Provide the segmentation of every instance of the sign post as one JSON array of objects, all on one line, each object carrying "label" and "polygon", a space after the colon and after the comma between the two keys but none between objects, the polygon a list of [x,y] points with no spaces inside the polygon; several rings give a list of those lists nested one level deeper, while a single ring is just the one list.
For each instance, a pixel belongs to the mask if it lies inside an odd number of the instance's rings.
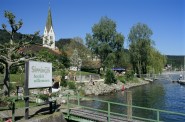
[{"label": "sign post", "polygon": [[25,94],[25,119],[28,119],[29,117],[29,89],[32,88],[42,88],[51,87],[52,85],[52,63],[43,62],[29,61],[27,63],[26,61],[25,68],[26,69],[25,76],[25,84],[24,88]]},{"label": "sign post", "polygon": [[29,68],[29,62],[26,62],[25,65],[25,73],[26,71],[25,76],[25,81],[24,92],[24,96],[27,96],[23,99],[25,99],[25,119],[27,120],[29,117],[29,96],[28,98],[29,94],[28,84],[28,80],[29,72],[28,74]]}]

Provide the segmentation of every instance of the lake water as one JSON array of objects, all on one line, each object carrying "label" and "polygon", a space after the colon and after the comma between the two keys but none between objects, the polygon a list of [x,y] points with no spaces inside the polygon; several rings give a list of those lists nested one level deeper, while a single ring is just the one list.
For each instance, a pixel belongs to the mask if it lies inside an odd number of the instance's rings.
[{"label": "lake water", "polygon": [[[132,100],[133,98],[132,104],[136,106],[138,106],[158,109],[171,111],[185,113],[185,86],[179,85],[181,84],[171,82],[170,80],[176,80],[179,76],[179,74],[171,74],[169,75],[161,76],[159,80],[157,80],[153,83],[147,85],[136,87],[129,90],[132,91]],[[126,103],[126,95],[121,92],[117,92],[115,93],[110,94],[103,96],[97,96],[92,98],[94,98],[104,100],[121,103]],[[181,116],[168,114],[163,113],[161,114],[160,115],[160,120],[168,122],[184,122],[185,120],[185,116]],[[156,112],[154,112],[146,110],[137,109],[133,109],[133,115],[143,117],[156,119]],[[107,104],[106,104],[99,102],[89,101],[91,102],[84,102],[81,104],[95,108],[98,108],[103,110],[107,110]],[[111,111],[116,112],[123,113],[127,112],[125,107],[115,106],[111,106]]]}]

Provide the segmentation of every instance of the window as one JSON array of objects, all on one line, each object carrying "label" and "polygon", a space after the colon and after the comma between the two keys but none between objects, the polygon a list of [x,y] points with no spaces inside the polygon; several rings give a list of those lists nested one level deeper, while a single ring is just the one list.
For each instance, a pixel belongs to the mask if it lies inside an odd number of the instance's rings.
[{"label": "window", "polygon": [[53,40],[53,36],[50,36],[50,40]]}]

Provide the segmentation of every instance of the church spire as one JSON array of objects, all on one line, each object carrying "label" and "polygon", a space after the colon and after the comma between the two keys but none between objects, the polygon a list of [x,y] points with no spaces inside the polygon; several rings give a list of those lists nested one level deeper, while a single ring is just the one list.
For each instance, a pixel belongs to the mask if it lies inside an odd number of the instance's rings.
[{"label": "church spire", "polygon": [[43,42],[43,46],[46,47],[53,49],[55,49],[55,35],[52,22],[52,18],[50,6],[50,2],[49,5],[49,7],[47,19],[46,24],[44,31]]},{"label": "church spire", "polygon": [[48,15],[46,25],[47,32],[49,32],[52,26],[53,26],[52,23],[52,19],[50,6],[49,5]]}]

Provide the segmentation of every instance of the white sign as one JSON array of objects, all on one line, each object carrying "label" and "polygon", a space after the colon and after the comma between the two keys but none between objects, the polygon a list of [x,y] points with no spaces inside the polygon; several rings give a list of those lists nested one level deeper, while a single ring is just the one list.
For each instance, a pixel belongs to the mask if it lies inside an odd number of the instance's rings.
[{"label": "white sign", "polygon": [[27,68],[28,73],[27,71],[28,75],[27,75],[28,77],[28,88],[34,88],[47,87],[51,87],[52,85],[52,63],[40,62],[33,61],[29,61],[27,66],[28,70]]}]

